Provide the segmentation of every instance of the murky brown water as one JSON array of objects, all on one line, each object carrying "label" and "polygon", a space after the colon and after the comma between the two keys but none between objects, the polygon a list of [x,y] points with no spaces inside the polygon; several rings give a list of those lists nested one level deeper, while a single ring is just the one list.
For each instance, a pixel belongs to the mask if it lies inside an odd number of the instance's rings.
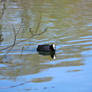
[{"label": "murky brown water", "polygon": [[[0,0],[0,92],[12,91],[17,92],[36,92],[34,91],[41,92],[91,92],[92,90],[92,83],[91,79],[92,75],[92,67],[91,69],[92,64],[91,59],[92,61],[92,1],[90,0]],[[55,43],[56,45],[56,60],[52,59],[50,55],[40,55],[36,50],[38,44],[46,44],[44,43],[48,43],[50,44]]]}]

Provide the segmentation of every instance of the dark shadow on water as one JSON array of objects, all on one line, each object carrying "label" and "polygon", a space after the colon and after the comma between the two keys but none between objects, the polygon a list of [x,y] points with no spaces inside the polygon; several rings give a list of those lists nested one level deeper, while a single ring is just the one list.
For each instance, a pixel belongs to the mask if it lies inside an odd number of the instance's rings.
[{"label": "dark shadow on water", "polygon": [[38,52],[40,55],[44,55],[45,56],[50,55],[52,59],[55,59],[56,57],[55,51],[46,52],[42,51],[38,51]]}]

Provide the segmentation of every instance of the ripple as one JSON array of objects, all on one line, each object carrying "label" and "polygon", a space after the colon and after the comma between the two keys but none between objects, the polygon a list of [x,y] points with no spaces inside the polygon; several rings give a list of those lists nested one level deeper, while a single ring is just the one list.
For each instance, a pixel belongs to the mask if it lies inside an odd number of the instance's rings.
[{"label": "ripple", "polygon": [[90,23],[87,25],[91,27],[92,25],[92,23]]},{"label": "ripple", "polygon": [[[7,84],[6,86],[9,84],[13,85],[13,81],[11,84],[12,79],[15,83],[14,82],[15,86],[17,81],[20,85],[21,91],[23,91],[24,92],[23,87],[26,89],[26,88],[36,86],[40,88],[45,85],[44,89],[47,90],[47,87],[50,90],[48,86],[55,85],[55,89],[51,92],[59,90],[67,92],[67,91],[71,92],[71,88],[73,92],[74,91],[84,92],[85,89],[89,92],[90,89],[92,89],[91,84],[91,68],[92,66],[90,60],[91,62],[92,57],[91,52],[92,54],[92,34],[91,30],[92,22],[91,18],[92,16],[92,5],[91,0],[78,0],[72,1],[65,0],[58,1],[60,0],[54,0],[54,2],[49,0],[45,1],[39,0],[31,0],[31,2],[29,2],[25,0],[18,0],[13,3],[11,3],[11,0],[7,0],[5,3],[6,9],[4,12],[4,15],[2,19],[1,23],[4,27],[0,32],[4,40],[5,41],[0,41],[0,49],[10,45],[9,41],[13,39],[13,35],[9,34],[14,31],[12,29],[11,24],[14,24],[15,28],[19,27],[17,28],[24,27],[20,29],[24,29],[24,33],[20,33],[23,31],[21,30],[17,37],[16,42],[20,42],[14,46],[11,50],[7,49],[4,50],[0,50],[0,56],[6,55],[3,59],[1,57],[0,59],[2,61],[0,64],[0,75],[5,77],[4,81],[2,80],[1,79],[2,85]],[[53,43],[57,44],[56,45],[56,59],[52,59],[50,55],[39,55],[36,50],[38,44],[51,44]],[[48,29],[44,34],[38,35],[33,38],[26,40],[30,35],[29,31],[28,31],[31,26],[33,30],[34,33],[37,26],[38,25],[40,25],[38,32],[38,33],[48,26]],[[41,21],[39,18],[41,14]],[[17,87],[13,89],[17,89],[19,87]],[[10,24],[8,28],[8,26],[9,22]],[[30,84],[25,84],[28,82]],[[41,23],[39,23],[39,20],[40,20]],[[1,5],[1,9],[3,8]],[[62,89],[60,89],[61,87],[62,85]],[[29,91],[33,91],[35,90],[31,90]],[[8,53],[6,52],[9,51]],[[73,84],[75,83],[76,85]],[[40,89],[39,92],[41,91]]]}]

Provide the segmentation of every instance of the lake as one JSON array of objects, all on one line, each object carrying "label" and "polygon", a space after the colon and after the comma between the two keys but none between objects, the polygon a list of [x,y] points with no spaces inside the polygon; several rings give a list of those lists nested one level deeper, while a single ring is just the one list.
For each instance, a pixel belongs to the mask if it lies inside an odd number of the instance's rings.
[{"label": "lake", "polygon": [[[92,61],[91,63],[92,57],[92,0],[0,0],[0,92],[11,92],[9,91],[18,92],[91,92],[92,90]],[[40,44],[56,44],[56,51],[55,54],[54,52],[55,60],[52,55],[48,54],[38,53],[37,50],[37,46]]]}]

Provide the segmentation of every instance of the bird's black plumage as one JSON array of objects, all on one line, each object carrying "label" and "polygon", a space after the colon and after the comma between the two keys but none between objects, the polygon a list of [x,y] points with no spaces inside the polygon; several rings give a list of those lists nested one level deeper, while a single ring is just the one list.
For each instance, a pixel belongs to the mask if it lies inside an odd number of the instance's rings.
[{"label": "bird's black plumage", "polygon": [[44,44],[42,45],[38,45],[37,49],[38,53],[39,51],[50,52],[55,51],[55,45],[54,44],[48,45],[50,44]]},{"label": "bird's black plumage", "polygon": [[45,44],[41,45],[38,45],[37,50],[40,55],[44,55],[45,56],[50,55],[51,57],[51,58],[55,59],[55,55],[56,57],[55,52],[55,44]]}]

